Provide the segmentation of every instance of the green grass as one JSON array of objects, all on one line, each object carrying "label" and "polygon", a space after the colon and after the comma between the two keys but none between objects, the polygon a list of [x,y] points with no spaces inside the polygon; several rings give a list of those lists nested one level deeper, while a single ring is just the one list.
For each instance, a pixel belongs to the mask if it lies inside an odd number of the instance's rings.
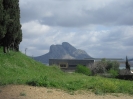
[{"label": "green grass", "polygon": [[22,92],[21,91],[20,96],[26,96],[26,93]]},{"label": "green grass", "polygon": [[133,82],[131,81],[121,80],[110,78],[105,78],[98,76],[87,76],[82,74],[74,73],[71,74],[62,72],[58,67],[54,66],[46,66],[42,64],[39,62],[34,61],[32,58],[30,58],[19,52],[11,52],[8,54],[6,54],[2,53],[2,49],[0,49],[0,84],[1,86],[5,85],[14,84],[22,84],[26,85],[39,86],[56,88],[64,90],[71,92],[78,90],[88,90],[93,92],[96,94],[115,93],[123,93],[133,95]]}]

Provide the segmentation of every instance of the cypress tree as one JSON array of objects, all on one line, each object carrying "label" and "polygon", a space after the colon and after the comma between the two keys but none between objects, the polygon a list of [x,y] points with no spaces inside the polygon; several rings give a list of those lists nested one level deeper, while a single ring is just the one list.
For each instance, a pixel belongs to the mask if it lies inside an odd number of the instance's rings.
[{"label": "cypress tree", "polygon": [[128,63],[128,59],[126,55],[126,60],[125,65],[126,63],[126,69],[129,70],[130,70],[130,64]]},{"label": "cypress tree", "polygon": [[2,26],[3,14],[3,5],[2,4],[3,0],[0,0],[0,41],[3,37]]},{"label": "cypress tree", "polygon": [[19,4],[19,0],[18,0],[17,7],[17,33],[16,38],[14,42],[14,49],[17,51],[19,51],[19,45],[22,40],[22,33],[20,21],[20,11]]},{"label": "cypress tree", "polygon": [[21,24],[20,26],[20,30],[18,31],[17,38],[16,38],[14,43],[14,47],[13,47],[15,51],[19,51],[19,45],[22,40],[22,35]]},{"label": "cypress tree", "polygon": [[6,31],[5,21],[6,23],[5,18],[6,20],[5,12],[3,6],[3,0],[0,0],[0,47],[2,44],[2,39],[5,35]]},{"label": "cypress tree", "polygon": [[0,41],[2,39],[4,35],[3,32],[2,19],[3,21],[3,0],[0,0]]},{"label": "cypress tree", "polygon": [[[11,47],[13,50],[15,47],[16,46],[18,47],[20,42],[21,42],[22,39],[18,41],[17,39],[20,38],[22,38],[22,33],[21,29],[20,20],[20,13],[19,4],[19,0],[4,0],[3,3],[4,9],[6,13],[4,14],[8,17],[6,19],[7,21],[6,26],[6,30],[7,30],[4,38],[3,39],[3,45],[4,53],[7,53]],[[16,39],[17,41],[19,42],[15,43]],[[20,35],[21,37],[19,37]],[[16,43],[17,45],[15,45]]]}]

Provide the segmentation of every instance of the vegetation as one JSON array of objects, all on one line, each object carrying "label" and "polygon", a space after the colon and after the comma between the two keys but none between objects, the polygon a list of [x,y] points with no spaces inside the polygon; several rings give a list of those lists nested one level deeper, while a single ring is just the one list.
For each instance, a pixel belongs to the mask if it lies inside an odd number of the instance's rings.
[{"label": "vegetation", "polygon": [[112,61],[104,59],[101,59],[103,60],[99,61],[93,65],[89,67],[92,72],[93,75],[101,74],[105,74],[110,73],[113,77],[118,75],[119,69],[119,63],[116,61]]},{"label": "vegetation", "polygon": [[22,92],[21,91],[20,96],[26,96],[26,93]]},{"label": "vegetation", "polygon": [[101,76],[87,76],[83,74],[75,73],[69,74],[71,73],[65,73],[61,71],[58,67],[54,66],[45,66],[42,64],[33,60],[34,59],[30,58],[19,52],[11,52],[7,54],[2,53],[2,49],[0,49],[0,85],[17,84],[26,84],[36,86],[52,87],[61,89],[71,92],[78,90],[87,90],[92,91],[97,94],[111,93],[124,93],[133,95],[133,86],[132,81],[121,80],[117,79],[100,77]]},{"label": "vegetation", "polygon": [[126,69],[129,70],[130,70],[130,64],[128,63],[128,59],[126,55],[126,64],[125,62],[126,66]]},{"label": "vegetation", "polygon": [[110,76],[114,78],[117,77],[119,74],[118,70],[116,70],[112,68],[109,70],[109,73],[112,75]]},{"label": "vegetation", "polygon": [[77,67],[75,72],[77,73],[81,73],[89,76],[91,75],[91,72],[89,68],[85,66],[83,66],[79,64]]},{"label": "vegetation", "polygon": [[22,40],[22,32],[20,22],[20,13],[19,4],[19,0],[0,0],[0,46],[4,47],[3,48],[4,53],[5,53],[9,52],[9,48],[11,51],[11,49],[17,51],[19,51],[19,45]]},{"label": "vegetation", "polygon": [[[77,73],[71,73],[73,74],[65,73],[62,71],[56,66],[51,66],[49,67],[37,62],[31,58],[30,58],[19,52],[19,45],[19,44],[22,40],[22,32],[20,22],[20,17],[19,0],[0,0],[0,85],[17,84],[26,84],[34,86],[38,86],[51,87],[58,88],[69,91],[81,90],[82,89],[86,90],[90,90],[96,93],[96,94],[103,93],[123,93],[132,94],[133,96],[133,88],[132,81],[128,81],[115,79],[111,78],[105,78],[98,76],[89,76],[87,75],[91,75],[91,71],[95,75],[98,73],[104,73],[109,72],[113,77],[117,76],[118,72],[118,63],[116,62],[108,61],[104,59],[92,67],[91,70],[87,68],[83,66],[79,65],[76,70]],[[27,94],[23,93],[20,93],[21,96],[25,96]],[[11,53],[7,53],[10,50],[8,49],[12,49]],[[130,69],[130,66],[127,65],[127,68]],[[1,47],[3,47],[3,52]],[[15,53],[14,50],[18,52]]]}]

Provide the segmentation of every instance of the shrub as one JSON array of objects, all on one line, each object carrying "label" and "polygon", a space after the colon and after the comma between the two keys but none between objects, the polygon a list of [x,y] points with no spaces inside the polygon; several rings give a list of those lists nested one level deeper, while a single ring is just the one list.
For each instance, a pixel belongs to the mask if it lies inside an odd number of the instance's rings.
[{"label": "shrub", "polygon": [[[116,61],[112,61],[104,59],[100,60],[102,61],[99,61],[93,65],[91,66],[90,67],[91,71],[93,75],[99,74],[108,73],[108,70],[109,72],[111,68],[111,70],[114,69],[112,70],[117,71],[119,70],[119,63]],[[111,71],[111,73],[112,72],[114,71]]]},{"label": "shrub", "polygon": [[104,67],[100,65],[95,64],[93,65],[90,67],[89,67],[92,73],[92,75],[96,75],[100,73],[104,73],[105,69]]},{"label": "shrub", "polygon": [[111,69],[113,69],[117,71],[119,70],[119,63],[116,61],[107,61],[107,63],[106,70],[109,71]]},{"label": "shrub", "polygon": [[109,73],[112,75],[110,76],[114,78],[117,77],[119,75],[118,70],[116,70],[112,68],[109,70]]},{"label": "shrub", "polygon": [[97,62],[91,66],[89,66],[93,75],[101,74],[106,72],[106,68],[105,68],[107,64],[107,63],[105,59],[102,60]]},{"label": "shrub", "polygon": [[77,73],[81,73],[89,76],[90,74],[91,76],[91,72],[90,69],[85,66],[81,65],[78,65],[75,71]]}]

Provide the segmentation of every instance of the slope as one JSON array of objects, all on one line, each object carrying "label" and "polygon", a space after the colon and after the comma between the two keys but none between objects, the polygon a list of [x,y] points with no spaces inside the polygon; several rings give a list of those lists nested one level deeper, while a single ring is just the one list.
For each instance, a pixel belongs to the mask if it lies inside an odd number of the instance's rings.
[{"label": "slope", "polygon": [[94,92],[98,94],[99,92],[102,93],[122,93],[133,94],[133,89],[132,91],[133,84],[132,86],[132,81],[127,81],[114,79],[110,79],[97,76],[93,77],[94,76],[86,76],[82,74],[73,73],[71,74],[62,72],[57,66],[46,66],[38,62],[37,62],[31,58],[30,58],[19,52],[12,52],[8,54],[3,54],[0,48],[0,86],[12,84],[26,84],[30,85],[35,86],[52,87],[61,89],[66,90],[70,92],[74,92],[73,91],[82,89],[87,90],[89,89]]}]

